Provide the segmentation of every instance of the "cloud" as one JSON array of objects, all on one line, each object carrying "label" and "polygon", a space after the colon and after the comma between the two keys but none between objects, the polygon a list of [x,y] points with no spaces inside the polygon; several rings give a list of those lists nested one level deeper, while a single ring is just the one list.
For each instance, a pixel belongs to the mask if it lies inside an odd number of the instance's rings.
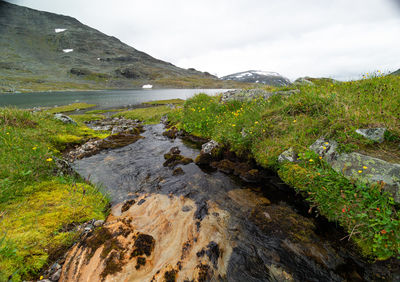
[{"label": "cloud", "polygon": [[351,1],[339,0],[326,1],[310,0],[299,1],[295,0],[276,1],[254,0],[219,1],[209,0],[196,1],[180,0],[159,0],[137,1],[121,0],[112,2],[103,0],[85,1],[20,0],[11,2],[39,9],[69,15],[107,34],[115,36],[133,47],[160,59],[171,62],[181,67],[190,67],[220,75],[251,69],[276,71],[293,79],[300,76],[328,76],[341,79],[347,79],[359,77],[361,73],[370,72],[377,69],[384,70],[394,70],[399,68],[400,54],[397,50],[400,42],[400,6],[398,0],[355,0]]}]

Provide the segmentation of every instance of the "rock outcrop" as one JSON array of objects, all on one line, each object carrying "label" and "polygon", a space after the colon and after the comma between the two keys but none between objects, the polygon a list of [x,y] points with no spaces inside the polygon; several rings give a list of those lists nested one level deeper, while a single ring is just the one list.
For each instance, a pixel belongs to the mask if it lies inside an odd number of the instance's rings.
[{"label": "rock outcrop", "polygon": [[342,174],[349,179],[354,179],[366,184],[373,185],[379,185],[394,198],[395,202],[400,203],[400,164],[393,164],[380,159],[354,152],[352,153],[345,153],[339,154],[337,151],[337,142],[320,138],[309,148],[325,159],[332,167],[336,171]]},{"label": "rock outcrop", "polygon": [[236,89],[238,90],[233,90],[223,93],[221,98],[221,102],[225,102],[234,100],[241,101],[250,101],[261,97],[262,99],[266,100],[275,95],[289,96],[300,92],[300,90],[296,89],[284,91],[277,91],[273,92],[261,89]]}]

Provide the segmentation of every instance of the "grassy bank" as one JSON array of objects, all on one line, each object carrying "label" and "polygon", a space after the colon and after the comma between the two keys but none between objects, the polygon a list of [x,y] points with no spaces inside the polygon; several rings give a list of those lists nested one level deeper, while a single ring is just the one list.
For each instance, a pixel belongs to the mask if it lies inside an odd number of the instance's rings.
[{"label": "grassy bank", "polygon": [[[309,146],[322,136],[339,142],[341,152],[358,151],[393,162],[400,162],[400,77],[375,75],[360,81],[333,83],[329,81],[319,81],[313,86],[297,86],[302,92],[289,96],[276,95],[267,100],[261,98],[247,102],[233,101],[221,104],[218,97],[212,97],[202,94],[196,96],[186,101],[183,108],[169,114],[169,119],[179,127],[193,134],[214,139],[241,154],[251,155],[262,166],[276,170],[285,181],[307,196],[311,204],[330,220],[339,222],[350,234],[366,256],[381,259],[400,255],[400,227],[398,213],[392,199],[380,191],[379,187],[370,188],[347,180],[332,170],[316,156],[307,150]],[[376,144],[358,135],[354,130],[369,127],[386,127],[388,131],[382,144]],[[279,164],[277,161],[279,154],[291,147],[303,155],[303,161],[295,164]]]},{"label": "grassy bank", "polygon": [[[56,156],[60,157],[60,151],[64,149],[71,144],[79,144],[92,137],[103,137],[107,135],[93,131],[78,121],[78,125],[67,125],[54,119],[52,114],[48,112],[31,113],[27,111],[10,108],[0,108],[0,281],[6,281],[8,276],[13,275],[13,281],[37,278],[39,270],[52,258],[56,257],[76,239],[76,233],[70,231],[69,226],[95,218],[104,219],[104,213],[108,200],[99,192],[97,188],[75,177],[58,173],[56,167]],[[88,117],[81,117],[83,121]]]}]

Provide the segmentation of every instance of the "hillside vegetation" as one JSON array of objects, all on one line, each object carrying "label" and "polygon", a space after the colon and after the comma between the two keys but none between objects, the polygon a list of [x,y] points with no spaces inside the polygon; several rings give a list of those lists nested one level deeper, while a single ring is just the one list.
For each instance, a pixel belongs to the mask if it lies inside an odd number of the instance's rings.
[{"label": "hillside vegetation", "polygon": [[[333,83],[328,80],[315,81],[313,86],[297,86],[301,92],[290,96],[275,95],[267,100],[260,98],[248,102],[232,101],[224,103],[220,102],[220,97],[213,97],[201,94],[186,101],[184,107],[169,114],[169,118],[177,127],[195,135],[211,138],[240,154],[254,158],[259,165],[276,170],[284,181],[306,196],[312,207],[332,221],[336,221],[346,229],[365,255],[374,259],[383,259],[400,256],[400,227],[398,210],[391,196],[384,193],[378,185],[368,186],[354,181],[350,181],[334,171],[322,158],[308,149],[320,136],[338,141],[340,152],[360,152],[396,163],[400,163],[400,78],[395,76],[374,75],[363,80],[338,83]],[[357,128],[371,128],[373,127],[386,127],[385,141],[380,145],[364,138],[355,132]],[[300,154],[300,161],[296,163],[278,163],[278,155],[291,147]]]},{"label": "hillside vegetation", "polygon": [[157,59],[126,44],[114,37],[110,36],[83,24],[74,18],[36,10],[0,1],[0,58],[0,92],[12,92],[19,91],[24,92],[72,89],[103,89],[140,88],[145,84],[152,84],[158,87],[199,88],[230,88],[244,86],[245,84],[237,82],[222,81],[207,72],[198,71],[192,68],[188,69],[179,68],[170,63]]}]

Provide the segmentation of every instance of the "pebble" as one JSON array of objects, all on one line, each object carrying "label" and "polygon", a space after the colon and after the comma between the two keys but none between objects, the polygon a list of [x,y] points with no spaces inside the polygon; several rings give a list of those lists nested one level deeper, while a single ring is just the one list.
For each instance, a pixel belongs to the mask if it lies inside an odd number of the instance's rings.
[{"label": "pebble", "polygon": [[96,221],[95,221],[93,225],[95,226],[93,227],[99,227],[103,225],[104,224],[104,220],[98,220]]}]

